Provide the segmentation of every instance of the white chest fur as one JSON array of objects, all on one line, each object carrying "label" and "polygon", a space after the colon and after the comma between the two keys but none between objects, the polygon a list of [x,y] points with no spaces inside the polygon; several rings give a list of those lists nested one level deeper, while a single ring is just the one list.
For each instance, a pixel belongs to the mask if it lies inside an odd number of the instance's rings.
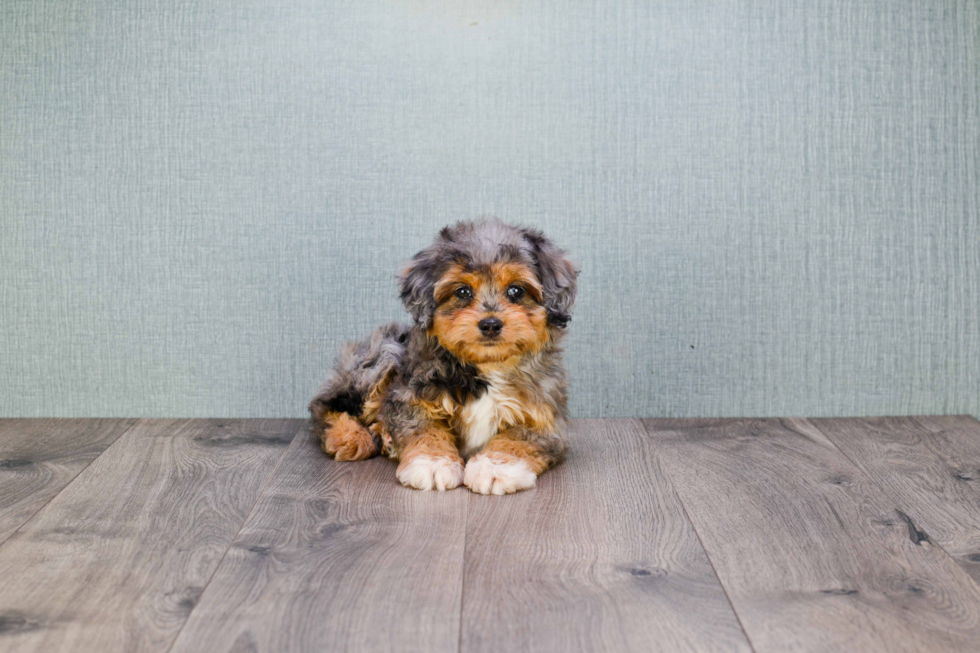
[{"label": "white chest fur", "polygon": [[495,435],[502,429],[513,425],[519,422],[523,413],[519,395],[503,374],[491,372],[485,376],[488,383],[486,391],[477,399],[470,399],[462,408],[460,416],[461,429],[460,427],[461,448],[465,454],[469,455],[479,450]]}]

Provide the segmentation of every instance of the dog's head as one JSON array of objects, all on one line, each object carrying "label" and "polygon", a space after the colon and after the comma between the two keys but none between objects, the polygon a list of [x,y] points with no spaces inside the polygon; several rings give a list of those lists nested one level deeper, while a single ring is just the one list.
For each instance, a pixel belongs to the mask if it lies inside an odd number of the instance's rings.
[{"label": "dog's head", "polygon": [[417,325],[439,340],[441,345],[465,362],[486,363],[540,350],[569,322],[575,299],[577,270],[565,254],[538,230],[507,225],[494,218],[472,222],[460,222],[441,231],[433,244],[416,255],[400,277],[401,298]]}]

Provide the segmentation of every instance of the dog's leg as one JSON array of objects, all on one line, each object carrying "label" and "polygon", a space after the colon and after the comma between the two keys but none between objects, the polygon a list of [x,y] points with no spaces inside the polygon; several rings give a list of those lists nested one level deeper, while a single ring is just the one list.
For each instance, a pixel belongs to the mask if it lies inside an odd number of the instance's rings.
[{"label": "dog's leg", "polygon": [[436,424],[427,424],[399,445],[400,462],[395,475],[402,485],[422,490],[448,490],[459,486],[463,481],[463,462],[458,451],[455,437],[450,431]]},{"label": "dog's leg", "polygon": [[566,450],[565,441],[556,433],[534,431],[520,426],[502,431],[490,439],[481,451],[467,461],[463,482],[471,491],[482,494],[507,494],[534,487],[537,477],[562,460]]},{"label": "dog's leg", "polygon": [[324,451],[338,461],[355,461],[367,459],[377,454],[380,448],[376,437],[363,425],[356,419],[347,413],[339,412],[330,412],[325,414],[320,422],[323,428],[320,432],[321,445]]}]

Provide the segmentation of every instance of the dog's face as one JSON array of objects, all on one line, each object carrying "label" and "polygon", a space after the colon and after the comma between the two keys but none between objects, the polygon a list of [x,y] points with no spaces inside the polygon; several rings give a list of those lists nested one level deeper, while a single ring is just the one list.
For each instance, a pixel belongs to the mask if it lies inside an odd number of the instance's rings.
[{"label": "dog's face", "polygon": [[441,345],[465,362],[480,363],[505,360],[515,355],[535,352],[545,345],[550,338],[541,285],[532,269],[522,263],[505,262],[471,270],[457,263],[452,265],[434,285],[434,295],[437,304],[428,333],[437,337]]},{"label": "dog's face", "polygon": [[495,220],[465,222],[443,229],[433,245],[417,254],[401,278],[401,297],[419,326],[462,361],[477,364],[499,361],[540,350],[568,323],[575,297],[577,272],[573,264],[539,231],[509,226]]}]

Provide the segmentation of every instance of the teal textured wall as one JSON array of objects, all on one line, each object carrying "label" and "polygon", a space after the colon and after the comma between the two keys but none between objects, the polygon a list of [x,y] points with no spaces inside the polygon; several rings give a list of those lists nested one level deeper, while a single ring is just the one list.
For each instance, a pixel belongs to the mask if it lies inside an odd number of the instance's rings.
[{"label": "teal textured wall", "polygon": [[67,2],[20,0],[0,6],[0,415],[299,416],[340,343],[402,314],[393,275],[445,223],[484,213],[544,228],[582,267],[579,302],[567,345],[575,416],[845,415],[980,412],[980,5],[970,0],[617,1],[585,2],[310,0]]}]

